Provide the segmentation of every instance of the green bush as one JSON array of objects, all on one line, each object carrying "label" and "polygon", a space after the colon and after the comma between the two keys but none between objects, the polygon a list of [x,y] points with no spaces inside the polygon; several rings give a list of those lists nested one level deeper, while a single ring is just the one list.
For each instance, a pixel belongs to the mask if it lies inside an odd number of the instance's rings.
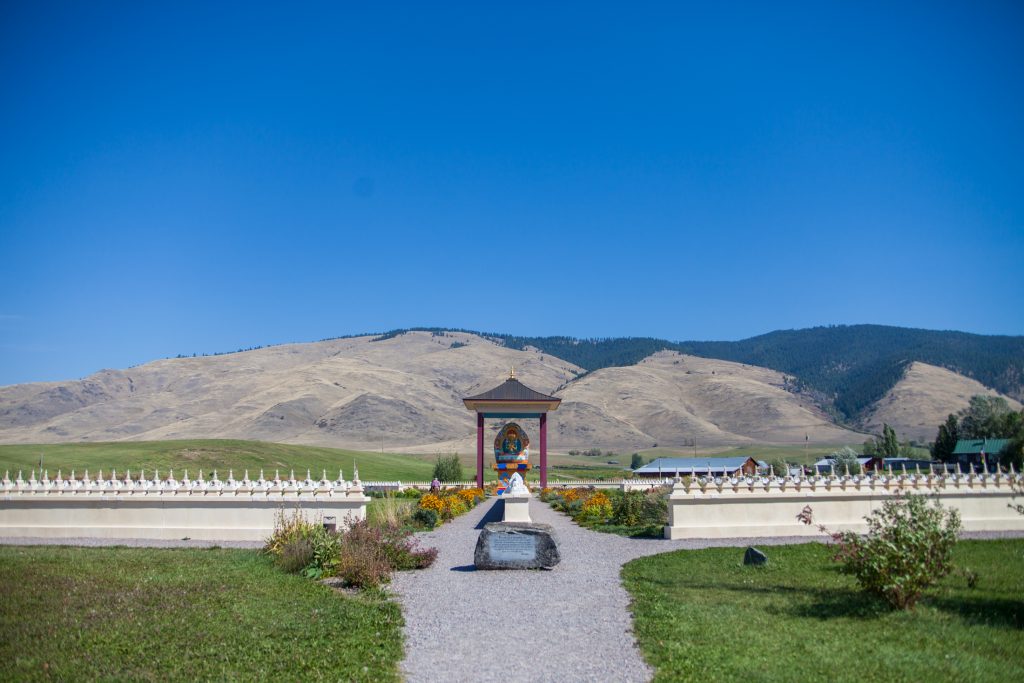
[{"label": "green bush", "polygon": [[637,491],[623,493],[613,498],[613,511],[611,519],[612,523],[627,526],[639,526],[643,511],[644,499],[644,493]]},{"label": "green bush", "polygon": [[413,520],[416,522],[421,524],[429,529],[434,529],[437,525],[438,519],[438,515],[436,511],[431,509],[417,508],[413,515]]},{"label": "green bush", "polygon": [[844,572],[853,575],[864,590],[880,597],[896,609],[912,609],[925,589],[952,571],[952,552],[961,527],[958,510],[943,508],[936,500],[929,506],[925,496],[909,494],[883,503],[882,508],[866,517],[868,532],[865,537],[849,531],[832,534],[838,548],[834,559],[842,563]]},{"label": "green bush", "polygon": [[442,482],[459,482],[463,481],[463,471],[462,466],[457,454],[442,455],[438,454],[433,473],[433,477]]}]

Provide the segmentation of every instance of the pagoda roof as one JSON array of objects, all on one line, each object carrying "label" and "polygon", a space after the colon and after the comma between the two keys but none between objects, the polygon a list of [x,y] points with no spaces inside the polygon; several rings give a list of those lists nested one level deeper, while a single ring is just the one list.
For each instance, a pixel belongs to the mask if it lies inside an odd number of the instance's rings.
[{"label": "pagoda roof", "polygon": [[463,400],[481,401],[485,400],[508,401],[560,401],[561,399],[538,392],[522,384],[518,379],[508,378],[502,384],[483,393],[468,397]]},{"label": "pagoda roof", "polygon": [[522,383],[517,379],[511,376],[501,384],[485,392],[462,399],[468,409],[475,410],[481,407],[492,409],[505,405],[510,407],[555,410],[560,403],[562,399],[533,390]]}]

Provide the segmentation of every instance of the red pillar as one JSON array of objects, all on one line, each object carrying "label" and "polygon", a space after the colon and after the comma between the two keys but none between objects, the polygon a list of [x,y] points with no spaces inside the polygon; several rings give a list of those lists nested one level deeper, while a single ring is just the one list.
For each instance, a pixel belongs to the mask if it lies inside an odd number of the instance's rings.
[{"label": "red pillar", "polygon": [[482,489],[484,485],[484,418],[483,414],[478,412],[477,415],[477,487]]},{"label": "red pillar", "polygon": [[540,418],[540,480],[541,488],[547,488],[547,417],[546,413],[541,413]]}]

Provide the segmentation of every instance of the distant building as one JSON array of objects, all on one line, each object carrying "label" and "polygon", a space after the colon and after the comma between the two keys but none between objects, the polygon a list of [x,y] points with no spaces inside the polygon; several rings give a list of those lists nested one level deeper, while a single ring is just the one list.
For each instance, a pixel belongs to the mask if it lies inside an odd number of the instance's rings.
[{"label": "distant building", "polygon": [[973,465],[980,468],[983,464],[990,468],[997,463],[1002,452],[1009,443],[1010,439],[960,439],[956,444],[953,453],[961,467],[969,467]]},{"label": "distant building", "polygon": [[[882,458],[870,456],[858,456],[857,461],[861,469],[864,473],[873,471],[882,464]],[[822,474],[827,474],[831,472],[834,462],[832,458],[825,458],[818,461],[814,464],[815,471]],[[836,474],[840,475],[845,473],[841,467],[836,466]]]},{"label": "distant building", "polygon": [[766,467],[765,463],[759,462],[750,457],[735,456],[737,457],[686,458],[659,458],[633,471],[634,476],[640,478],[656,478],[673,477],[677,473],[681,476],[737,476],[741,473],[745,475],[753,475],[757,473],[759,467]]},{"label": "distant building", "polygon": [[[858,456],[856,461],[860,464],[862,473],[881,471],[887,471],[890,467],[894,473],[900,473],[905,469],[909,472],[913,472],[918,467],[923,471],[927,471],[930,466],[942,467],[941,463],[933,463],[929,460],[919,460],[901,457],[891,458],[884,458],[877,456]],[[831,472],[833,461],[830,457],[815,462],[814,466],[816,471],[821,474],[827,474]],[[845,474],[840,468],[836,468],[836,474]]]}]

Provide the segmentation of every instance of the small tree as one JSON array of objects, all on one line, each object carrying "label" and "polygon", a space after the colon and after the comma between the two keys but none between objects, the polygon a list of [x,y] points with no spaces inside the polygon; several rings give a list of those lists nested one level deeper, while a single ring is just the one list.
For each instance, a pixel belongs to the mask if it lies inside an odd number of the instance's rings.
[{"label": "small tree", "polygon": [[939,426],[935,442],[932,448],[932,457],[937,460],[944,462],[951,462],[953,459],[953,453],[960,436],[959,422],[955,414],[949,414],[945,423]]},{"label": "small tree", "polygon": [[433,473],[433,477],[442,482],[456,482],[463,481],[463,471],[462,466],[457,454],[442,455],[438,454]]},{"label": "small tree", "polygon": [[[925,589],[952,572],[952,551],[962,527],[958,510],[943,508],[936,499],[930,507],[925,496],[908,494],[884,502],[881,509],[867,516],[868,532],[864,537],[851,531],[830,533],[836,545],[834,560],[843,564],[843,571],[854,576],[863,589],[883,599],[896,609],[912,609]],[[807,505],[799,517],[806,524],[812,524],[812,509]],[[822,532],[829,533],[822,525]]]},{"label": "small tree", "polygon": [[858,460],[857,453],[848,447],[844,447],[836,451],[829,456],[832,461],[836,473],[842,475],[848,470],[851,475],[861,473],[861,466]]},{"label": "small tree", "polygon": [[880,445],[880,455],[885,458],[895,458],[900,456],[900,445],[895,432],[886,422],[883,426],[883,433]]},{"label": "small tree", "polygon": [[788,466],[782,458],[772,460],[768,463],[771,475],[779,477],[784,477],[788,475],[789,471]]},{"label": "small tree", "polygon": [[638,453],[634,453],[632,456],[630,467],[635,470],[643,466],[644,464],[644,458]]}]

